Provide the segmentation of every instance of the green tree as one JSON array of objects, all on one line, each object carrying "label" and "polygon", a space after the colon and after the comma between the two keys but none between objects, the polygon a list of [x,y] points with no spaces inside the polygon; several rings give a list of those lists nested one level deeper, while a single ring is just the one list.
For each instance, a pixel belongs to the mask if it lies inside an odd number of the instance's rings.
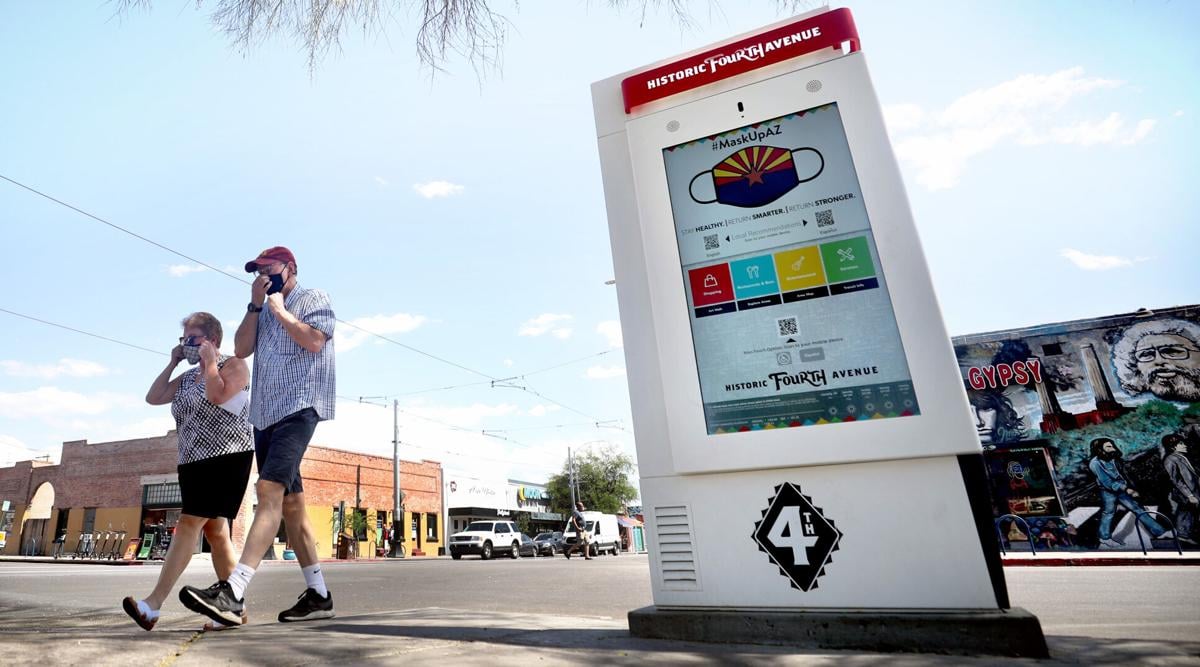
[{"label": "green tree", "polygon": [[[634,465],[631,457],[611,447],[597,451],[588,451],[574,456],[575,472],[580,499],[589,510],[611,513],[623,512],[628,502],[638,497],[638,489],[629,481]],[[551,477],[546,485],[551,498],[550,505],[552,511],[567,514],[571,513],[570,471],[565,461],[563,471]]]}]

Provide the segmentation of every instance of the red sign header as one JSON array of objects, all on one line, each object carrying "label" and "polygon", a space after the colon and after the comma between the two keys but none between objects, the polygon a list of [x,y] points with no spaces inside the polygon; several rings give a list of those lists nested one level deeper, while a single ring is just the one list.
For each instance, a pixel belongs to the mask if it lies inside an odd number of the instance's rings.
[{"label": "red sign header", "polygon": [[842,8],[779,27],[712,50],[685,58],[624,79],[621,85],[627,115],[634,107],[644,104],[763,67],[828,48],[839,48],[843,42],[849,42],[851,52],[859,50],[858,34],[850,9]]}]

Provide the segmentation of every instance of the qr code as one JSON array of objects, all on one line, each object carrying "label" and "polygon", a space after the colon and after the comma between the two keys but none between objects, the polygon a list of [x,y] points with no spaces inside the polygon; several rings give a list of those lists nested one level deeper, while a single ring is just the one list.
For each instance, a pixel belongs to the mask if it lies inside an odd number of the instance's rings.
[{"label": "qr code", "polygon": [[704,248],[706,251],[719,249],[720,246],[719,241],[719,234],[704,235]]},{"label": "qr code", "polygon": [[798,321],[796,317],[791,317],[787,318],[777,318],[778,335],[781,337],[787,337],[796,335],[799,333],[798,326]]},{"label": "qr code", "polygon": [[815,214],[817,225],[819,227],[824,227],[833,225],[834,223],[833,215],[831,210],[824,210],[820,211],[816,211]]}]

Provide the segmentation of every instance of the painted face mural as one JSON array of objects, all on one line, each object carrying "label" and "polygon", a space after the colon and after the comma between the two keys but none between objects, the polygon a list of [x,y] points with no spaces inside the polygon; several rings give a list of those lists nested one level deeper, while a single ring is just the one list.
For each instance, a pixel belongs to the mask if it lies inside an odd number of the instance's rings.
[{"label": "painted face mural", "polygon": [[1123,387],[1131,393],[1148,392],[1161,399],[1182,402],[1200,402],[1200,326],[1184,320],[1172,319],[1137,324],[1127,328],[1113,350],[1114,364]]},{"label": "painted face mural", "polygon": [[[798,185],[816,179],[824,169],[824,158],[818,149],[807,147],[792,150],[768,146],[751,146],[737,151],[719,163],[711,170],[698,173],[689,184],[689,194],[695,202],[702,204],[718,203],[745,208],[754,208],[766,205],[782,197]],[[815,172],[801,179],[796,162],[797,153],[810,152],[816,156],[818,162]],[[709,200],[697,197],[695,185],[706,176],[711,176],[715,196]]]}]

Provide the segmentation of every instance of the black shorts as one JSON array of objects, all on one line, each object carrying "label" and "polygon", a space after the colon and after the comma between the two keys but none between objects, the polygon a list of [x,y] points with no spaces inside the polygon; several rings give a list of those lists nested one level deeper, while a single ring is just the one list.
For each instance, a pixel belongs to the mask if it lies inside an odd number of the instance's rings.
[{"label": "black shorts", "polygon": [[210,518],[225,517],[232,523],[240,509],[248,483],[253,459],[251,451],[218,456],[180,465],[177,469],[182,501],[182,513],[199,517]]},{"label": "black shorts", "polygon": [[319,418],[314,408],[306,408],[284,418],[263,430],[254,428],[255,452],[259,473],[259,479],[277,482],[285,487],[285,495],[304,492],[299,469],[303,456],[315,430]]}]

